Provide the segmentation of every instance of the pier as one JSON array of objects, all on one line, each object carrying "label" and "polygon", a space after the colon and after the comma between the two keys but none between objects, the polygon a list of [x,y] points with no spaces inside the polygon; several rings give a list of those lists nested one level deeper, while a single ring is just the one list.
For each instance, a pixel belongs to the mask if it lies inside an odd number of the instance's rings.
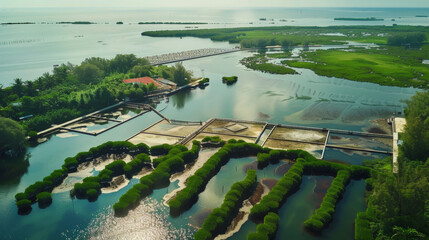
[{"label": "pier", "polygon": [[165,54],[146,57],[147,60],[154,66],[171,63],[184,61],[189,60],[206,57],[229,53],[240,51],[240,49],[232,49],[212,48],[207,48],[203,49],[199,49],[195,50],[185,51],[174,53]]}]

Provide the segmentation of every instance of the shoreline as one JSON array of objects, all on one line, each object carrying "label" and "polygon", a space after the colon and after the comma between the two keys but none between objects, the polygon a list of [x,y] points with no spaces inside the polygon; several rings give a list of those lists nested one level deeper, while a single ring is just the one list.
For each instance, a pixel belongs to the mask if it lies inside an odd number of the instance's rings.
[{"label": "shoreline", "polygon": [[208,159],[220,149],[218,148],[214,148],[204,149],[202,148],[199,153],[198,157],[192,165],[193,166],[186,167],[186,168],[183,172],[174,174],[170,179],[170,183],[177,181],[178,179],[178,188],[177,188],[169,193],[165,194],[162,199],[164,205],[168,207],[168,202],[177,195],[177,193],[184,189],[186,186],[186,182],[188,178],[195,174],[196,171],[201,168]]},{"label": "shoreline", "polygon": [[253,207],[255,205],[266,195],[268,194],[270,190],[269,187],[262,183],[262,179],[258,181],[258,185],[254,193],[251,197],[247,199],[243,202],[243,206],[239,209],[239,211],[237,215],[233,220],[231,224],[227,229],[227,231],[223,234],[218,235],[215,239],[216,240],[222,240],[227,239],[239,231],[244,224],[248,221],[250,213],[250,211]]}]

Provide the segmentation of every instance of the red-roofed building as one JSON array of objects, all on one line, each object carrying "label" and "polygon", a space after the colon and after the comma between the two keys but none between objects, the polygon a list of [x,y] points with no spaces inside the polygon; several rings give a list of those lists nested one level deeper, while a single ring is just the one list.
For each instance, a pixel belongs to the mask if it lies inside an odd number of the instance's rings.
[{"label": "red-roofed building", "polygon": [[135,83],[139,84],[143,84],[147,85],[151,83],[153,83],[155,86],[160,87],[161,85],[153,79],[149,77],[145,76],[147,77],[135,78],[131,79],[127,79],[123,80],[124,83],[129,84],[135,84]]}]

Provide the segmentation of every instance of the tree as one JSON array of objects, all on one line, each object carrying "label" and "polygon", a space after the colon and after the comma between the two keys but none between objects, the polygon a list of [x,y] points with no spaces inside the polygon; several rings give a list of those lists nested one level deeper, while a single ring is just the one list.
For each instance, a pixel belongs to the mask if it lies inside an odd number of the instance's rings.
[{"label": "tree", "polygon": [[79,66],[75,68],[75,71],[78,81],[85,84],[94,83],[96,83],[100,81],[103,76],[103,74],[101,70],[96,66],[92,64],[86,63],[84,63]]},{"label": "tree", "polygon": [[139,64],[140,62],[138,58],[133,54],[117,54],[110,62],[110,68],[112,72],[125,73],[126,73],[135,66]]},{"label": "tree", "polygon": [[429,146],[429,91],[424,92],[419,92],[411,98],[411,100],[407,102],[407,108],[405,111],[407,124],[406,125],[404,135],[404,143],[402,149],[406,157],[410,159],[415,160],[425,161],[429,156],[429,148],[426,146]]},{"label": "tree", "polygon": [[396,226],[393,229],[395,233],[394,234],[391,238],[393,240],[415,240],[424,239],[425,237],[425,235],[419,232],[415,229],[411,228],[404,228]]},{"label": "tree", "polygon": [[0,155],[7,154],[11,155],[15,155],[22,151],[26,147],[24,146],[25,140],[25,134],[24,130],[20,124],[10,119],[6,118],[0,117]]},{"label": "tree", "polygon": [[151,75],[151,71],[153,67],[150,65],[135,65],[130,71],[130,72],[135,74],[135,77],[140,77],[149,76]]},{"label": "tree", "polygon": [[186,70],[183,66],[182,64],[178,63],[174,66],[173,71],[173,81],[179,86],[187,85],[191,77],[191,73],[187,71]]},{"label": "tree", "polygon": [[13,93],[17,94],[18,96],[22,96],[24,93],[24,87],[22,79],[18,78],[17,77],[14,81],[14,85],[13,83],[12,88]]},{"label": "tree", "polygon": [[426,34],[422,33],[407,33],[405,34],[399,34],[391,36],[388,39],[388,45],[399,46],[401,46],[406,45],[415,47],[420,45],[427,40]]}]

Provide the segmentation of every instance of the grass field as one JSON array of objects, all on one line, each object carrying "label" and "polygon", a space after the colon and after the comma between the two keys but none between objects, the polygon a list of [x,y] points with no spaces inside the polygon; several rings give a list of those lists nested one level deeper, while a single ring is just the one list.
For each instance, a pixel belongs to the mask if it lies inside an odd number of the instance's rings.
[{"label": "grass field", "polygon": [[370,49],[357,49],[353,52],[341,50],[321,50],[313,52],[304,52],[303,58],[312,62],[286,61],[282,62],[292,67],[305,68],[313,70],[319,75],[337,77],[357,81],[377,83],[381,85],[408,87],[413,87],[427,89],[429,88],[429,65],[422,63],[422,57],[426,56],[429,57],[429,46],[425,46],[420,50],[404,50],[404,48],[396,48],[390,47],[382,50]]}]

